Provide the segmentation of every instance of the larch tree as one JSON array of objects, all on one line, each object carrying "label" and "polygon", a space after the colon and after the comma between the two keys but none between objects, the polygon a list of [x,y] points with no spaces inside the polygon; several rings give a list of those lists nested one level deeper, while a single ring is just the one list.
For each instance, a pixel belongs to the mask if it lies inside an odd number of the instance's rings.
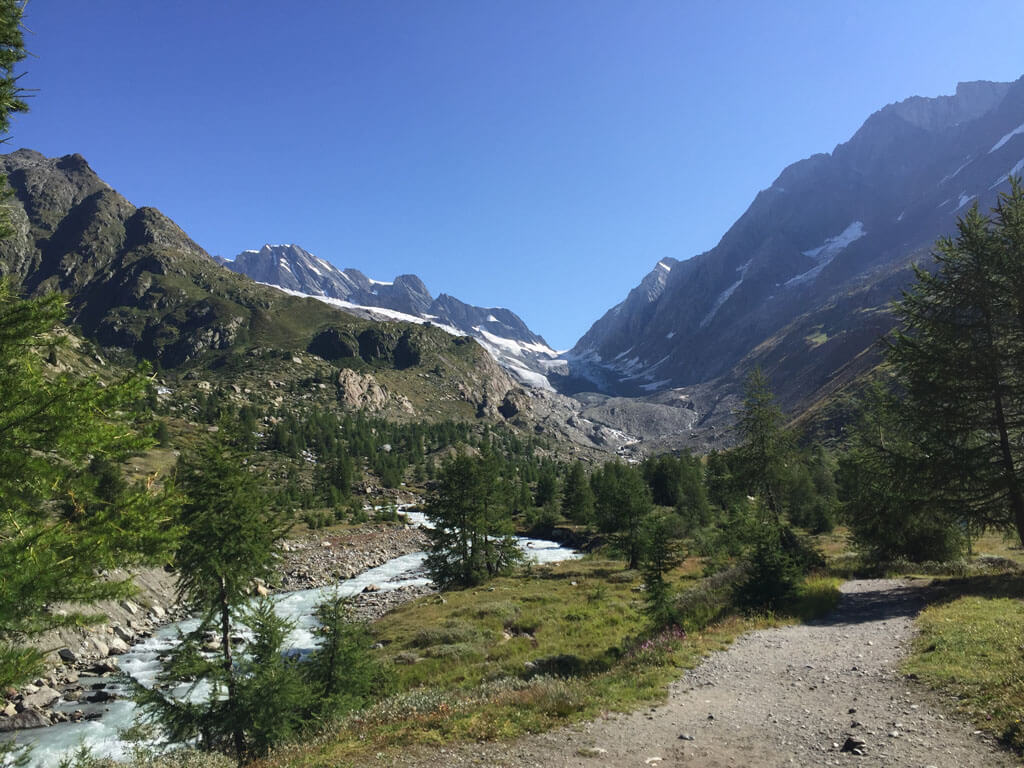
[{"label": "larch tree", "polygon": [[437,487],[427,498],[426,514],[434,527],[427,532],[431,542],[426,562],[426,566],[434,582],[440,587],[473,585],[506,571],[522,558],[512,534],[511,508],[511,489],[507,480],[500,475],[493,456],[486,452],[478,458],[463,455],[454,457],[442,466]]},{"label": "larch tree", "polygon": [[735,451],[737,474],[749,493],[758,497],[776,522],[780,521],[782,515],[788,461],[792,452],[793,441],[792,436],[784,426],[783,414],[776,404],[767,378],[758,366],[749,374],[746,380],[743,407],[738,415],[737,430],[743,442]]},{"label": "larch tree", "polygon": [[[196,629],[184,636],[160,675],[164,682],[188,679],[209,684],[211,693],[203,699],[176,698],[158,688],[138,691],[140,703],[163,727],[173,741],[197,740],[201,748],[232,753],[241,761],[262,752],[270,744],[264,725],[275,720],[266,710],[268,695],[283,703],[277,716],[296,710],[282,693],[296,690],[298,675],[279,665],[286,630],[268,608],[249,609],[249,597],[254,581],[272,577],[277,557],[277,544],[290,525],[282,510],[274,508],[257,475],[245,464],[245,457],[231,445],[223,430],[180,458],[177,476],[179,487],[186,496],[180,519],[185,532],[173,561],[179,573],[179,598],[200,618]],[[254,643],[248,654],[239,654],[234,639],[246,618],[262,645]],[[216,638],[216,651],[211,657],[202,654],[208,632]],[[273,676],[280,691],[258,686],[265,675]],[[264,651],[254,657],[253,647]]]},{"label": "larch tree", "polygon": [[1024,544],[1024,285],[1024,192],[1018,179],[1012,179],[1010,192],[1002,194],[991,216],[981,214],[976,204],[958,223],[957,238],[940,238],[933,254],[936,264],[935,272],[918,269],[916,283],[895,307],[902,325],[888,342],[886,354],[897,388],[895,415],[913,438],[918,459],[912,468],[921,484],[931,489],[931,503],[944,513],[955,508],[964,523],[976,529],[992,526],[1013,530]]},{"label": "larch tree", "polygon": [[653,509],[650,491],[640,471],[619,461],[609,461],[594,473],[591,478],[595,499],[595,516],[599,529],[610,534],[614,543],[627,556],[629,569],[636,569],[639,565],[643,547],[642,528],[643,520]]}]

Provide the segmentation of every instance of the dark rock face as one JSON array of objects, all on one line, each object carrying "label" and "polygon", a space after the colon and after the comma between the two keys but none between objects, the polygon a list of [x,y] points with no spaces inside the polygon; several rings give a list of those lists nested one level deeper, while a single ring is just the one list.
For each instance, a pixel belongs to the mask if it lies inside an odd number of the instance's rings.
[{"label": "dark rock face", "polygon": [[[0,272],[27,294],[58,290],[69,294],[71,319],[102,344],[126,348],[140,357],[157,358],[170,367],[210,350],[232,345],[248,318],[249,308],[224,297],[234,286],[213,287],[216,280],[209,256],[169,219],[154,208],[137,208],[104,183],[78,154],[51,160],[34,151],[22,150],[0,157],[0,173],[6,174],[16,195],[9,211],[16,234],[0,243]],[[195,289],[181,287],[183,279]]]},{"label": "dark rock face", "polygon": [[763,365],[787,408],[796,406],[876,363],[875,340],[893,324],[886,307],[911,278],[910,264],[925,261],[937,236],[955,233],[956,220],[976,201],[986,211],[1008,187],[1007,172],[1024,173],[1024,79],[1011,83],[962,83],[954,95],[930,99],[915,97],[879,110],[846,142],[829,154],[815,155],[785,168],[771,187],[758,193],[750,206],[713,249],[682,262],[664,259],[620,304],[605,313],[568,353],[569,374],[560,380],[564,392],[596,390],[611,394],[642,394],[717,381],[735,383],[755,364]]},{"label": "dark rock face", "polygon": [[316,335],[307,347],[307,351],[329,361],[334,361],[342,359],[355,357],[359,351],[358,341],[354,340],[351,335],[336,328],[328,328]]}]

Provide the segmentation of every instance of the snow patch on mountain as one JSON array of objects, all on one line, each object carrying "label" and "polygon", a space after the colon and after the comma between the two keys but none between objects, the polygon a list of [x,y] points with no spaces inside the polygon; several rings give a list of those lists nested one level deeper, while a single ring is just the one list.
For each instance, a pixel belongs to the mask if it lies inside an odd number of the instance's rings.
[{"label": "snow patch on mountain", "polygon": [[969,202],[977,197],[976,195],[969,195],[965,192],[962,192],[959,198],[958,203],[954,211],[958,211],[969,203]]},{"label": "snow patch on mountain", "polygon": [[848,225],[840,234],[826,239],[822,245],[802,252],[802,254],[818,261],[816,266],[786,281],[784,285],[790,287],[814,280],[829,263],[852,243],[867,234],[863,222],[857,220]]},{"label": "snow patch on mountain", "polygon": [[527,386],[553,391],[553,387],[543,371],[563,373],[566,365],[555,350],[542,344],[519,341],[502,337],[478,327],[470,333],[449,324],[441,322],[436,315],[415,315],[388,308],[356,304],[352,302],[322,295],[313,295],[267,283],[263,283],[289,295],[307,298],[313,298],[340,309],[379,321],[398,321],[419,324],[430,324],[455,337],[473,336],[498,364],[510,372],[521,383]]},{"label": "snow patch on mountain", "polygon": [[964,163],[959,166],[956,170],[949,174],[945,176],[940,180],[939,185],[941,185],[946,182],[954,178],[965,168],[970,164],[972,158],[968,158]]},{"label": "snow patch on mountain", "polygon": [[1018,176],[1024,169],[1024,159],[1022,157],[1008,173],[1003,175],[996,180],[995,183],[988,188],[992,190],[1009,180],[1009,176]]},{"label": "snow patch on mountain", "polygon": [[710,310],[700,322],[700,327],[706,327],[714,317],[718,311],[741,285],[752,262],[752,260],[738,267],[736,271],[740,273],[739,279],[719,294],[712,306]]},{"label": "snow patch on mountain", "polygon": [[1002,147],[1015,136],[1024,133],[1024,122],[1021,125],[1004,135],[988,152],[989,155]]},{"label": "snow patch on mountain", "polygon": [[526,353],[531,353],[548,357],[553,359],[559,355],[556,351],[544,344],[524,342],[499,336],[488,331],[481,326],[472,328],[485,340],[517,355],[522,355]]},{"label": "snow patch on mountain", "polygon": [[640,389],[649,392],[655,392],[665,387],[671,383],[671,379],[666,379],[657,381],[646,384],[640,386]]}]

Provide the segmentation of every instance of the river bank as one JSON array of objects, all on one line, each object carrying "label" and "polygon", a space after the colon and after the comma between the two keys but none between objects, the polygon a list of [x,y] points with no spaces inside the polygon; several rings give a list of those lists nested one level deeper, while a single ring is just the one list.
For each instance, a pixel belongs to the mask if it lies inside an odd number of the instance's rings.
[{"label": "river bank", "polygon": [[[47,652],[46,672],[22,688],[5,690],[0,705],[0,733],[32,729],[102,717],[102,705],[117,698],[103,681],[120,673],[118,660],[131,646],[148,638],[162,626],[186,618],[189,611],[177,600],[177,579],[174,573],[161,569],[141,569],[132,573],[114,571],[103,576],[120,580],[130,575],[138,588],[132,599],[101,604],[95,610],[106,618],[101,622],[87,627],[74,627],[51,632],[35,640],[35,647]],[[420,528],[393,523],[368,523],[352,528],[306,532],[282,542],[278,584],[254,584],[254,591],[265,595],[330,586],[379,566],[395,558],[425,549],[427,538]],[[418,585],[382,592],[368,585],[366,591],[350,598],[354,619],[372,621],[402,603],[433,591],[431,587]],[[83,708],[59,707],[70,702],[82,702]],[[80,680],[89,678],[89,689]],[[68,610],[57,606],[54,611]]]}]

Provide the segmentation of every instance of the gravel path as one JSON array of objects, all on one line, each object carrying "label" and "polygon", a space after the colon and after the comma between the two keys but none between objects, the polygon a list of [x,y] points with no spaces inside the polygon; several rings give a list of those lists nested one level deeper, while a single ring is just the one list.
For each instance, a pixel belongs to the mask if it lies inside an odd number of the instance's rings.
[{"label": "gravel path", "polygon": [[[1013,757],[963,723],[948,719],[937,699],[922,686],[902,677],[897,669],[914,633],[913,618],[923,606],[924,581],[862,580],[845,583],[841,605],[830,616],[812,624],[753,632],[737,640],[728,650],[712,656],[673,685],[666,704],[627,715],[616,715],[509,743],[488,743],[405,753],[396,764],[406,766],[635,766],[698,766],[708,768],[731,766],[893,766],[946,768],[976,766],[990,768],[1019,765]],[[841,750],[849,736],[861,740],[861,754]]]}]

